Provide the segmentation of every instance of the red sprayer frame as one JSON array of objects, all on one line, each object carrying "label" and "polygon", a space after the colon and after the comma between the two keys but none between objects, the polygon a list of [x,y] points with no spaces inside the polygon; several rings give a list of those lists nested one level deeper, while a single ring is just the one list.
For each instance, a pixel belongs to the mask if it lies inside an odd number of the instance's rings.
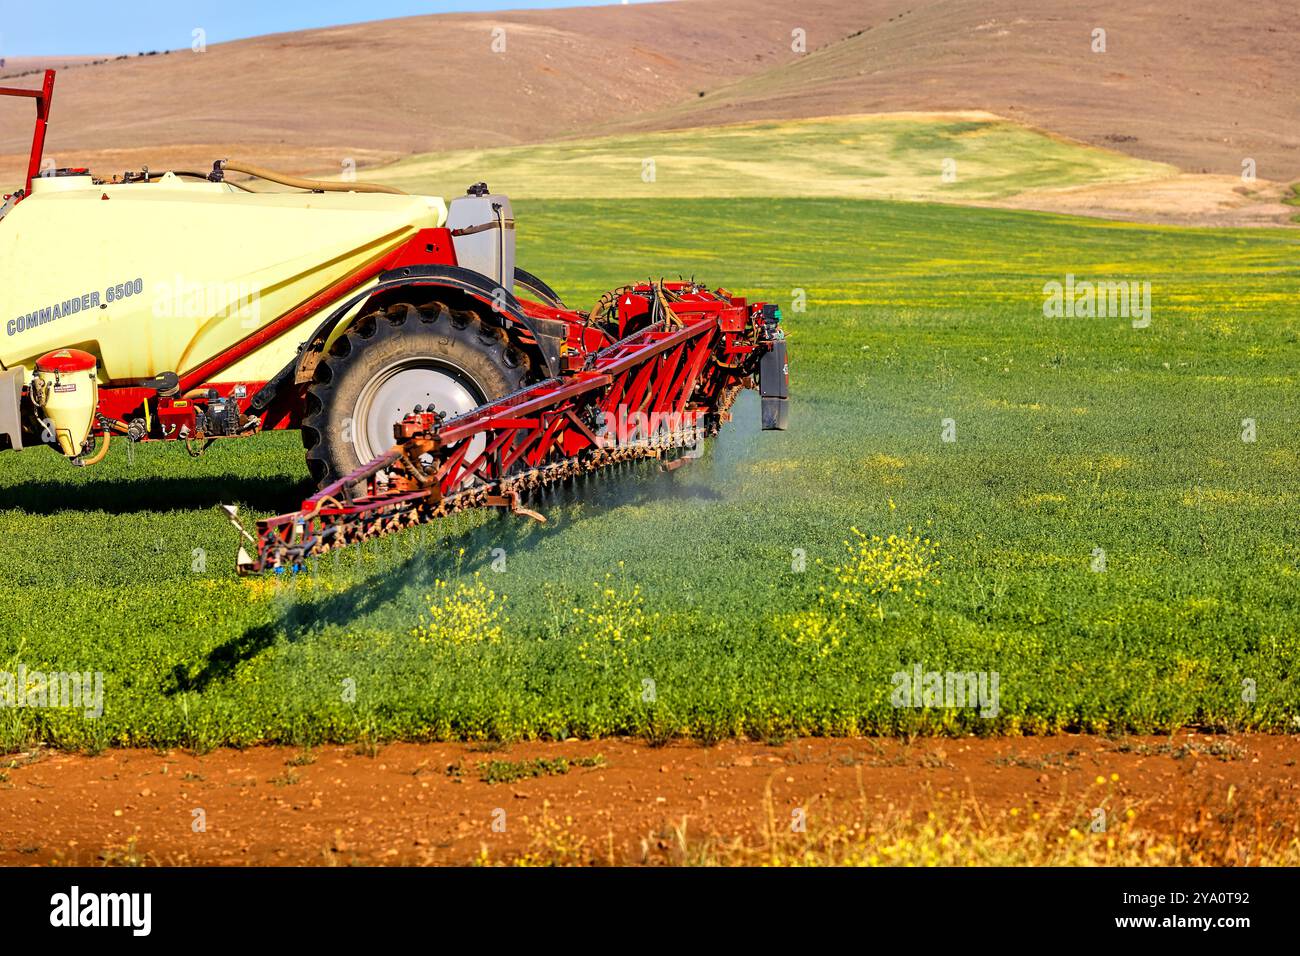
[{"label": "red sprayer frame", "polygon": [[[256,558],[241,551],[240,572],[302,568],[311,557],[469,507],[496,506],[545,520],[522,506],[527,493],[621,461],[657,457],[673,468],[727,419],[736,391],[754,383],[760,361],[782,337],[777,309],[685,282],[637,285],[620,291],[618,301],[619,328],[630,323],[641,327],[598,351],[570,354],[572,370],[447,421],[431,411],[413,413],[394,426],[396,444],[382,455],[303,501],[300,511],[257,522]],[[785,390],[783,360],[780,383],[766,382],[763,391]]]},{"label": "red sprayer frame", "polygon": [[[458,268],[450,231],[423,229],[196,367],[148,379],[103,383],[93,432],[126,434],[129,440],[176,439],[208,441],[300,425],[313,347],[323,347],[326,327],[368,296],[382,307],[382,293],[442,287],[541,360],[549,377],[447,422],[436,411],[417,411],[396,424],[393,448],[307,499],[298,512],[259,521],[256,537],[239,528],[258,549],[255,559],[240,549],[239,571],[299,569],[308,558],[467,507],[496,506],[544,519],[521,504],[529,492],[622,461],[656,457],[672,468],[729,418],[729,408],[740,387],[761,386],[764,428],[784,429],[789,390],[779,309],[689,282],[638,284],[609,293],[591,313],[510,297],[506,310],[474,274]],[[334,309],[329,319],[303,340],[299,356],[271,382],[224,381],[221,377],[242,358],[275,339],[296,333],[307,321]],[[56,73],[47,69],[41,90],[0,88],[0,95],[34,99],[37,114],[25,188],[13,201],[25,199],[40,172]],[[237,406],[237,434],[208,435],[197,424],[196,405],[219,400]]]}]

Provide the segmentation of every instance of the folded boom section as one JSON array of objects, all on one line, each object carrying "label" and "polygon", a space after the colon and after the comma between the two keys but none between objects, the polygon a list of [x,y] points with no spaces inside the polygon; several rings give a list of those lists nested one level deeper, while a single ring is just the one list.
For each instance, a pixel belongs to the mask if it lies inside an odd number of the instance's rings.
[{"label": "folded boom section", "polygon": [[[545,520],[524,506],[530,492],[621,462],[657,457],[673,468],[730,418],[729,409],[739,388],[755,385],[761,359],[779,345],[784,376],[784,343],[779,310],[686,283],[662,283],[621,289],[615,317],[600,309],[600,317],[609,330],[628,334],[596,351],[565,350],[565,372],[449,420],[435,410],[416,410],[395,425],[395,444],[383,454],[306,499],[299,511],[257,522],[255,557],[240,548],[240,573],[301,568],[308,558],[471,507],[500,507]],[[591,328],[593,315],[573,312],[572,322]],[[624,323],[625,315],[641,317]]]}]

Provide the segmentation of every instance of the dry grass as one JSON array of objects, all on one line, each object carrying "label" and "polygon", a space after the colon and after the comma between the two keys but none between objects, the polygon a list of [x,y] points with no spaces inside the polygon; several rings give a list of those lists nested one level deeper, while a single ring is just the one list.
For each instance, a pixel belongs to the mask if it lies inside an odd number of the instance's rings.
[{"label": "dry grass", "polygon": [[736,124],[702,129],[625,135],[540,145],[419,155],[362,174],[363,179],[388,183],[415,192],[456,196],[468,182],[480,179],[517,198],[762,197],[827,196],[964,202],[1003,199],[1033,190],[1153,181],[1174,176],[1176,169],[1052,136],[986,112],[921,113],[906,112]]},{"label": "dry grass", "polygon": [[893,807],[880,811],[869,805],[864,792],[858,814],[824,821],[810,813],[803,832],[795,831],[768,791],[764,803],[765,819],[752,835],[695,832],[686,816],[646,835],[633,855],[617,852],[612,833],[600,846],[573,833],[572,819],[558,820],[544,810],[526,853],[495,858],[485,845],[476,861],[478,865],[543,866],[621,865],[812,867],[999,867],[1300,866],[1300,828],[1294,815],[1279,814],[1262,799],[1243,799],[1230,787],[1219,801],[1188,810],[1175,820],[1153,808],[1123,804],[1099,781],[1097,803],[1107,812],[1103,829],[1093,806],[1061,804],[1045,810],[1015,808],[995,813],[972,798],[921,812]]}]

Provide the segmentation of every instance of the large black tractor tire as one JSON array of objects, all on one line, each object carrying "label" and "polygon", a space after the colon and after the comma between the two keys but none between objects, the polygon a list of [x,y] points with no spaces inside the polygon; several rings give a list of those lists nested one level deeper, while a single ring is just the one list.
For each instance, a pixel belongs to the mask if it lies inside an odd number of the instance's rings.
[{"label": "large black tractor tire", "polygon": [[318,364],[308,391],[302,429],[308,467],[318,488],[338,480],[394,445],[393,425],[417,406],[446,413],[449,418],[519,389],[529,380],[530,357],[511,345],[504,330],[488,325],[475,313],[432,302],[418,308],[403,302],[362,316],[332,344]]}]

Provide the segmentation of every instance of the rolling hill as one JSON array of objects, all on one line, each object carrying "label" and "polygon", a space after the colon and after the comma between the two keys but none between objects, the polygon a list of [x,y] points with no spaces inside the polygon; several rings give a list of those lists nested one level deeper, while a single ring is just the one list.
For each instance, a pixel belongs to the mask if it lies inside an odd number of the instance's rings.
[{"label": "rolling hill", "polygon": [[[233,156],[292,172],[337,173],[350,161],[374,175],[425,183],[473,165],[489,149],[489,169],[507,168],[531,195],[574,195],[588,174],[604,182],[610,151],[664,147],[679,161],[691,148],[668,131],[699,130],[701,154],[727,194],[761,195],[775,187],[754,181],[754,158],[765,151],[725,131],[741,124],[883,114],[988,114],[1004,127],[1040,131],[1039,144],[1071,142],[1163,166],[1165,177],[1083,174],[1044,179],[1057,148],[1045,146],[1044,163],[1026,166],[1023,150],[1007,153],[1006,176],[1030,170],[1018,196],[1006,180],[991,196],[946,189],[954,198],[1153,221],[1240,224],[1286,222],[1296,211],[1280,202],[1300,173],[1300,104],[1289,63],[1300,62],[1300,33],[1288,28],[1289,0],[1262,0],[1247,15],[1209,0],[1091,2],[1085,10],[1051,0],[812,0],[793,8],[777,0],[676,0],[605,7],[412,17],[253,38],[191,50],[95,58],[9,59],[0,82],[32,84],[41,65],[62,67],[47,151],[57,165],[87,165],[103,176],[138,167],[206,169],[214,158]],[[17,103],[0,106],[0,184],[17,181],[31,133],[27,112]],[[864,182],[844,186],[844,168],[831,172],[837,195],[900,195],[870,169],[894,160],[860,142]],[[807,192],[818,192],[816,156],[803,156]],[[1241,180],[1245,161],[1253,160],[1258,182]],[[991,175],[998,155],[985,150],[981,160]],[[927,183],[926,167],[909,173],[914,185]],[[931,182],[909,198],[934,198]],[[798,30],[806,37],[806,53],[793,48]],[[745,171],[731,184],[727,166]],[[606,156],[586,171],[582,159]]]},{"label": "rolling hill", "polygon": [[[865,5],[841,0],[808,0],[794,13],[778,0],[684,0],[677,2],[466,15],[433,15],[340,26],[209,45],[201,54],[188,49],[69,67],[59,74],[48,149],[59,165],[89,165],[102,175],[141,165],[206,168],[216,158],[233,155],[293,170],[337,170],[348,157],[363,165],[416,152],[539,142],[670,105],[760,69],[793,60],[791,30],[805,29],[810,50],[858,29],[864,10],[904,8],[909,0],[873,0]],[[0,181],[12,182],[30,142],[29,108],[5,102],[0,107]],[[1,75],[33,69],[34,63],[17,63]],[[36,75],[0,84],[35,85]]]},{"label": "rolling hill", "polygon": [[[620,122],[619,130],[692,127],[751,120],[907,110],[984,110],[1090,143],[1198,173],[1240,175],[1244,158],[1255,159],[1258,177],[1285,182],[1300,177],[1300,105],[1294,64],[1300,63],[1300,32],[1294,28],[1295,5],[1289,0],[1262,0],[1248,11],[1211,0],[1180,0],[1176,3],[1093,0],[1087,4],[1063,4],[1056,0],[918,0],[905,11],[876,10],[852,36],[665,110]],[[1105,52],[1094,52],[1094,30],[1105,30]]]}]

